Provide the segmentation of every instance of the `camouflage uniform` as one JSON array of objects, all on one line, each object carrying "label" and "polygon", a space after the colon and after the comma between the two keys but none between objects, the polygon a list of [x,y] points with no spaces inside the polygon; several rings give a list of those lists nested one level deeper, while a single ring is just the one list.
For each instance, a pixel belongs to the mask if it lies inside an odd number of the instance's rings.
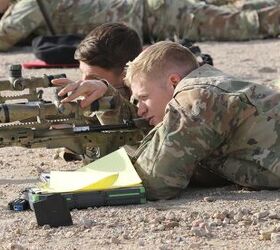
[{"label": "camouflage uniform", "polygon": [[[157,41],[176,36],[180,38],[186,38],[199,41],[210,40],[241,40],[256,39],[268,37],[277,37],[280,33],[280,5],[274,0],[269,0],[243,1],[243,4],[236,4],[217,6],[194,0],[179,0],[175,1],[169,0],[147,0],[145,6],[145,16],[143,26],[145,33],[153,40]],[[234,2],[232,1],[221,1],[224,2]]]},{"label": "camouflage uniform", "polygon": [[[138,32],[140,37],[142,37],[143,0],[116,0],[112,1],[104,0],[60,0],[52,1],[44,0],[44,5],[48,13],[53,26],[57,34],[65,34],[74,33],[87,34],[95,27],[106,22],[115,22],[117,21],[126,23]],[[5,14],[0,21],[0,51],[4,51],[10,48],[19,41],[24,39],[35,31],[40,34],[45,34],[46,26],[42,15],[37,5],[36,0],[19,0],[16,4],[12,5]]]},{"label": "camouflage uniform", "polygon": [[[64,0],[50,1],[44,0],[44,4],[48,12],[56,32],[59,34],[72,33],[79,33],[86,34],[96,26],[105,22],[113,22],[117,21],[126,23],[132,28],[146,41],[164,40],[176,36],[179,38],[186,38],[196,40],[243,40],[278,36],[280,33],[279,15],[280,17],[280,0],[248,0],[244,1],[228,0],[210,0],[206,1],[194,0],[83,0]],[[5,15],[0,21],[0,51],[4,51],[10,48],[19,41],[24,39],[32,33],[45,34],[45,26],[43,18],[37,5],[35,0],[18,0],[16,4],[12,5]]]},{"label": "camouflage uniform", "polygon": [[204,65],[191,73],[178,84],[175,90],[173,98],[168,104],[163,122],[158,125],[146,136],[132,159],[135,167],[142,179],[147,191],[149,199],[164,199],[176,196],[179,192],[187,187],[196,168],[201,168],[214,173],[230,181],[246,187],[258,188],[280,188],[280,94],[264,86],[241,80],[231,77],[208,65]]}]

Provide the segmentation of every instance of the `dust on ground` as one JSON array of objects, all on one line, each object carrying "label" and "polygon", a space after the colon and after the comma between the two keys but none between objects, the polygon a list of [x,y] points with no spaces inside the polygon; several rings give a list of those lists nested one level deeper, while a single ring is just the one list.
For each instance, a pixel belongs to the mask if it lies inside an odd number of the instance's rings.
[{"label": "dust on ground", "polygon": [[[0,249],[162,249],[279,249],[280,243],[280,191],[248,191],[233,185],[220,188],[188,188],[179,199],[164,201],[152,202],[142,205],[94,208],[83,210],[73,210],[71,214],[75,225],[68,227],[51,228],[47,226],[38,227],[33,211],[19,212],[14,212],[7,210],[7,203],[18,196],[19,192],[24,188],[32,186],[41,171],[68,169],[75,169],[81,166],[80,162],[65,163],[62,159],[54,157],[56,150],[13,148],[0,148]],[[215,66],[227,73],[274,87],[276,83],[280,81],[280,39],[243,42],[215,42],[199,43],[202,52],[211,54],[214,59]],[[0,78],[8,76],[7,69],[9,64],[21,63],[35,59],[29,47],[7,53],[0,53]],[[80,77],[78,69],[33,69],[23,71],[24,75],[42,76],[44,74],[66,73],[68,77],[76,80]]]}]

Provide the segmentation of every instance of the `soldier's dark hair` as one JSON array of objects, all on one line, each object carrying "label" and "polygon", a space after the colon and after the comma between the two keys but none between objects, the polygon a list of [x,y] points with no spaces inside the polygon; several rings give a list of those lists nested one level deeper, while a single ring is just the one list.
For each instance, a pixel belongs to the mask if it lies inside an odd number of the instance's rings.
[{"label": "soldier's dark hair", "polygon": [[121,73],[126,65],[127,61],[132,61],[142,50],[142,46],[141,41],[136,31],[122,23],[105,23],[93,29],[79,45],[75,53],[75,59],[83,62],[91,66],[98,66],[106,69],[115,71],[117,73]]}]

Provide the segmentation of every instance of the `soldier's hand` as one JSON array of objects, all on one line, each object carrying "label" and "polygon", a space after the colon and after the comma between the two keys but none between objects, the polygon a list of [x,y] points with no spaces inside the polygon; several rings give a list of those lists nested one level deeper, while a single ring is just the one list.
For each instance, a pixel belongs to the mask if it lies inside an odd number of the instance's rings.
[{"label": "soldier's hand", "polygon": [[98,99],[104,96],[108,88],[108,87],[103,81],[99,80],[91,80],[77,81],[75,82],[70,80],[66,78],[59,78],[61,79],[56,79],[52,80],[52,84],[59,86],[64,86],[57,95],[64,97],[62,96],[69,95],[60,101],[63,102],[69,102],[79,97],[83,98],[80,103],[82,108],[84,108],[88,106],[93,102]]}]

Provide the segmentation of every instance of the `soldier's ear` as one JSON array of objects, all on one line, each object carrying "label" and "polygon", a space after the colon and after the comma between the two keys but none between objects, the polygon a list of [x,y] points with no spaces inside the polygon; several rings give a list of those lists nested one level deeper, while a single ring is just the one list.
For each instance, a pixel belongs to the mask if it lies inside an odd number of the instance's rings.
[{"label": "soldier's ear", "polygon": [[180,81],[181,81],[181,77],[180,75],[176,73],[173,73],[169,75],[168,80],[169,84],[170,84],[175,88]]}]

